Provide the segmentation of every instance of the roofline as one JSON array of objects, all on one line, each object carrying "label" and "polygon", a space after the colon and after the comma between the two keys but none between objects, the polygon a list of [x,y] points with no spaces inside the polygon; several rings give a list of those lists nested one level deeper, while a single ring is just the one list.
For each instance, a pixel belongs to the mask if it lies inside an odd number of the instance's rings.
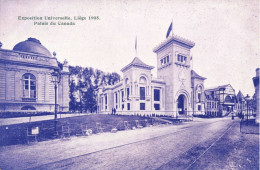
[{"label": "roofline", "polygon": [[1,49],[0,47],[0,51],[7,52],[11,52],[20,54],[24,54],[38,56],[52,59],[55,58],[57,57],[50,57],[43,54],[36,53],[26,52],[13,50],[5,49]]},{"label": "roofline", "polygon": [[171,36],[162,42],[153,49],[153,53],[154,51],[155,53],[161,49],[166,45],[171,43],[172,42],[177,42],[186,46],[191,49],[192,48],[195,46],[195,42],[193,42],[187,39],[181,37],[174,34],[174,35]]},{"label": "roofline", "polygon": [[130,63],[131,64],[129,64],[121,69],[122,73],[123,72],[131,68],[131,66],[134,67],[140,68],[144,69],[151,70],[155,67],[153,66],[143,66]]},{"label": "roofline", "polygon": [[235,89],[230,85],[232,84],[228,84],[224,85],[221,85],[217,87],[213,88],[215,87],[211,88],[208,88],[203,91],[216,90],[224,86],[224,87],[229,86],[231,86],[234,91]]}]

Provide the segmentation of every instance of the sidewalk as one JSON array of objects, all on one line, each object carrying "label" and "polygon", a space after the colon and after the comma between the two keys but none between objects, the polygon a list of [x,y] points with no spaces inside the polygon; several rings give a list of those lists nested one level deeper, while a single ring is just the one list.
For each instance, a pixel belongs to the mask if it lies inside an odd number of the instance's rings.
[{"label": "sidewalk", "polygon": [[[38,116],[26,117],[10,118],[0,118],[0,126],[9,125],[24,123],[40,121],[46,120],[50,120],[54,119],[54,115],[46,115],[44,116]],[[89,114],[83,113],[79,114],[57,114],[58,119],[59,118],[62,118],[78,116],[84,116]]]}]

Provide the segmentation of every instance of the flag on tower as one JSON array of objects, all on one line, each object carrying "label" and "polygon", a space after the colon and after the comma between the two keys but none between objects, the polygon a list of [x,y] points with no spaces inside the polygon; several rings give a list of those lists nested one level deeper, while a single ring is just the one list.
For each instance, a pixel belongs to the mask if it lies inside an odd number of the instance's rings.
[{"label": "flag on tower", "polygon": [[135,50],[137,50],[137,37],[136,35],[135,44]]},{"label": "flag on tower", "polygon": [[166,37],[167,39],[170,34],[172,30],[172,21],[168,29]]}]

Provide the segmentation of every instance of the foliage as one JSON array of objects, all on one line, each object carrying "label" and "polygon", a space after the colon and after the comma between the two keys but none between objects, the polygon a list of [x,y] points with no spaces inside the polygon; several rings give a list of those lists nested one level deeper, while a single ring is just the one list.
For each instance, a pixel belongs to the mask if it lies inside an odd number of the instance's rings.
[{"label": "foliage", "polygon": [[120,75],[114,72],[112,73],[106,73],[102,71],[97,69],[93,69],[92,67],[70,66],[69,65],[70,83],[70,102],[69,106],[71,111],[78,111],[83,112],[81,111],[95,112],[97,108],[96,98],[97,90],[98,87],[104,85],[104,86],[109,85],[113,85],[120,81]]}]

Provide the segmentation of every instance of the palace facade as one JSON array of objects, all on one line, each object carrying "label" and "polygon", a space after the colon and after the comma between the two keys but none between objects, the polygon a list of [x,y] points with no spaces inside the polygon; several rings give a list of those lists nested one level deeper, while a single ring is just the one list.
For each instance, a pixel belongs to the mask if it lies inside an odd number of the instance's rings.
[{"label": "palace facade", "polygon": [[12,50],[2,49],[0,45],[0,112],[16,112],[32,110],[36,111],[53,112],[55,105],[55,92],[53,78],[53,71],[59,72],[59,82],[57,86],[57,102],[59,111],[69,111],[69,74],[68,65],[66,61],[63,64],[63,68],[59,69],[57,58],[50,53],[48,49],[43,46],[40,41],[34,38],[28,38],[28,40],[16,44]]},{"label": "palace facade", "polygon": [[152,77],[151,71],[154,67],[146,64],[137,57],[135,57],[131,63],[121,69],[123,73],[123,79],[117,84],[110,86],[102,86],[98,88],[97,102],[98,104],[98,112],[103,113],[111,113],[112,109],[116,109],[116,113],[123,114],[130,114],[149,115],[153,114],[162,115],[169,115],[173,116],[190,115],[194,114],[194,112],[204,114],[204,104],[202,99],[204,99],[204,82],[205,78],[200,76],[191,69],[191,60],[190,51],[196,43],[175,35],[170,36],[164,41],[154,48],[153,52],[155,52],[157,56],[157,77]]}]

